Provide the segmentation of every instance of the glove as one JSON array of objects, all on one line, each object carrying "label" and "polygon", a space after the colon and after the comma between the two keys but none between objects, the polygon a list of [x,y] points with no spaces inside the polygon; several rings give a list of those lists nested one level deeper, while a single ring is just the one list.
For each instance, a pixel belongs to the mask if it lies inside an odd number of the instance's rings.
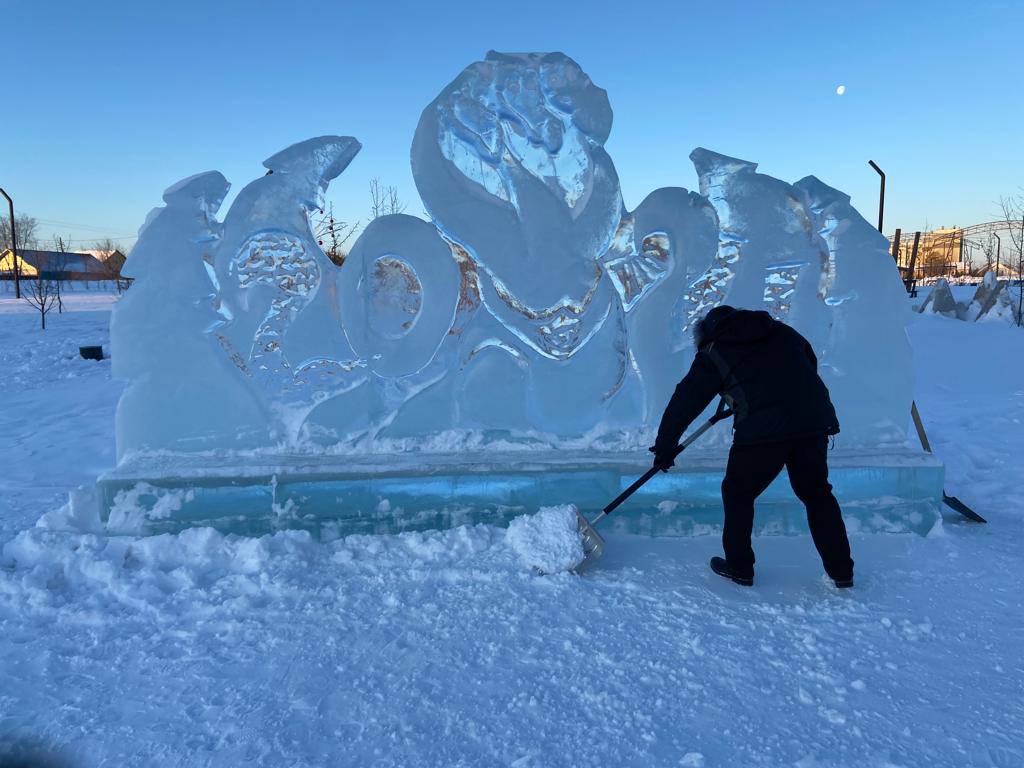
[{"label": "glove", "polygon": [[655,469],[665,472],[674,465],[675,453],[675,446],[669,449],[656,445],[649,447],[649,451],[654,454],[654,458],[653,465]]}]

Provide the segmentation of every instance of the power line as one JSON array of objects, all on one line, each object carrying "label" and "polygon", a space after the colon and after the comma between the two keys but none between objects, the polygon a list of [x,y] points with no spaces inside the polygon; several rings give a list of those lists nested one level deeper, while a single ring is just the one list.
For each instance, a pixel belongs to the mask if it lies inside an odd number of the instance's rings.
[{"label": "power line", "polygon": [[[92,225],[80,224],[58,220],[54,220],[39,218],[35,218],[37,222],[44,224],[71,227],[78,230],[93,231],[103,234],[112,232],[115,228]],[[118,237],[134,237],[136,233],[123,233],[117,232]]]},{"label": "power line", "polygon": [[84,243],[89,244],[96,244],[98,240],[102,240],[104,239],[109,240],[113,243],[119,244],[123,241],[130,238],[85,238],[81,239],[65,239],[64,242],[70,244],[80,244]]}]

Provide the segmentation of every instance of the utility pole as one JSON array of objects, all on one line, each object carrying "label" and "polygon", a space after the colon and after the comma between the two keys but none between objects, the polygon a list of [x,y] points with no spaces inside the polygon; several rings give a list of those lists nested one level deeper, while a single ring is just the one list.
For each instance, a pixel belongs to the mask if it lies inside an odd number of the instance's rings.
[{"label": "utility pole", "polygon": [[916,264],[921,236],[921,232],[919,231],[915,232],[915,236],[908,271],[908,275],[911,282],[912,290],[914,289]]},{"label": "utility pole", "polygon": [[997,248],[996,271],[996,278],[998,282],[1000,271],[1000,265],[1001,243],[1001,239],[997,233],[993,232],[993,235],[997,241]]},{"label": "utility pole", "polygon": [[1021,227],[1020,238],[1018,242],[1018,292],[1019,296],[1018,303],[1017,324],[1020,328],[1024,323],[1024,279],[1022,279],[1022,273],[1024,273],[1024,205],[1022,205],[1020,210],[1021,218]]},{"label": "utility pole", "polygon": [[884,201],[885,197],[885,183],[886,179],[885,174],[873,160],[869,160],[869,165],[881,176],[880,187],[879,207],[878,218],[878,230],[881,234],[883,230]]},{"label": "utility pole", "polygon": [[6,192],[3,188],[0,188],[0,194],[8,201],[11,229],[11,247],[13,258],[13,267],[15,283],[16,298],[21,298],[20,289],[20,269],[17,246],[15,215],[12,198]]}]

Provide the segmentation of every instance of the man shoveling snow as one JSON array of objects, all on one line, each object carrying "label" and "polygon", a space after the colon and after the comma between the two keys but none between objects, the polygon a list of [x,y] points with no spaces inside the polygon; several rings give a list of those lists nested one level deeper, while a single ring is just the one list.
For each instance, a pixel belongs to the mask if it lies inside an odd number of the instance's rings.
[{"label": "man shoveling snow", "polygon": [[724,558],[712,558],[710,564],[714,572],[746,587],[753,584],[755,556],[751,544],[755,501],[785,467],[795,494],[806,507],[811,534],[826,571],[838,588],[853,585],[853,562],[842,514],[828,481],[827,451],[829,437],[839,432],[839,424],[826,386],[817,373],[817,360],[809,343],[796,331],[762,311],[739,310],[725,305],[713,309],[695,328],[696,355],[688,373],[677,386],[664,413],[653,452],[655,468],[666,472],[673,465],[682,432],[720,394],[734,411],[734,439],[722,488],[725,521],[723,536]]}]

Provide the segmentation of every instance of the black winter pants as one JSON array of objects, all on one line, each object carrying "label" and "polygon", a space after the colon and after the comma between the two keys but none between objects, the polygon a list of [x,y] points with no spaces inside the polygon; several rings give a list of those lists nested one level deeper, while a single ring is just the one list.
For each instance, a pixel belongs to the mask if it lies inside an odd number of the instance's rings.
[{"label": "black winter pants", "polygon": [[833,494],[828,478],[827,456],[828,438],[822,435],[808,438],[752,445],[732,445],[722,487],[725,516],[723,542],[726,561],[737,573],[752,575],[755,558],[751,545],[755,501],[785,467],[794,492],[806,508],[810,532],[827,574],[833,578],[850,578],[854,571],[846,530],[839,505]]}]

